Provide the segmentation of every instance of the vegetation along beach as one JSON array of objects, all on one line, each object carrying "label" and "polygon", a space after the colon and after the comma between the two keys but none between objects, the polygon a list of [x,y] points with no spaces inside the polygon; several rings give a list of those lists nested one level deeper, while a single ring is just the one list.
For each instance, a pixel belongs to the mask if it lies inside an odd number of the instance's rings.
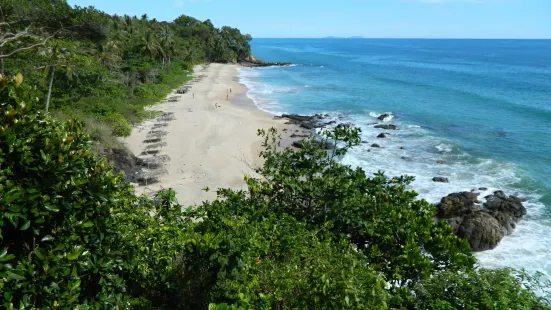
[{"label": "vegetation along beach", "polygon": [[[551,33],[545,31],[551,7],[540,0],[530,0],[519,15],[520,1],[390,1],[376,4],[353,0],[346,7],[325,1],[271,5],[244,0],[242,4],[213,1],[131,1],[0,0],[0,306],[10,309],[551,309],[551,196],[549,142],[551,119]],[[516,29],[508,27],[514,14]],[[334,19],[331,28],[323,21]]]}]

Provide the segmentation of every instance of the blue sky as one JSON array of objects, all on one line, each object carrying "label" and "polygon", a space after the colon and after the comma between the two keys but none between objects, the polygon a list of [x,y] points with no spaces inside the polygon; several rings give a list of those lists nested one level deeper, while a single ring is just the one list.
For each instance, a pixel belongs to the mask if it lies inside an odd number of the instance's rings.
[{"label": "blue sky", "polygon": [[146,12],[150,17],[160,20],[172,20],[182,14],[189,15],[202,20],[209,19],[217,26],[227,25],[238,28],[256,38],[276,37],[283,38],[298,37],[302,38],[332,36],[360,36],[378,38],[551,38],[551,0],[339,0],[153,0],[67,0],[72,5],[86,6],[90,5],[112,14],[141,15]]}]

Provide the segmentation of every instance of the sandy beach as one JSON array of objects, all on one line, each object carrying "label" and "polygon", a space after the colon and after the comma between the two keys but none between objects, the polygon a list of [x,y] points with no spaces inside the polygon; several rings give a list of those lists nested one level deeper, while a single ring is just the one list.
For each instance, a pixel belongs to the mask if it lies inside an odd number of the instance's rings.
[{"label": "sandy beach", "polygon": [[[138,194],[155,192],[163,188],[172,188],[176,191],[178,200],[184,206],[195,205],[216,197],[216,188],[230,188],[237,189],[244,188],[244,174],[255,175],[253,168],[262,164],[258,154],[261,149],[261,138],[257,136],[257,129],[275,127],[281,132],[285,129],[290,130],[298,130],[292,125],[285,125],[286,120],[275,119],[270,115],[257,109],[253,101],[246,95],[247,88],[238,82],[237,65],[211,64],[207,66],[196,66],[194,76],[203,78],[192,83],[191,87],[186,94],[171,93],[166,102],[152,106],[151,110],[160,111],[165,115],[153,120],[149,120],[135,127],[131,135],[123,141],[135,155],[146,160],[162,162],[161,167],[153,167],[149,172],[158,178],[159,183],[136,185],[136,190]],[[204,188],[210,189],[207,193]]]}]

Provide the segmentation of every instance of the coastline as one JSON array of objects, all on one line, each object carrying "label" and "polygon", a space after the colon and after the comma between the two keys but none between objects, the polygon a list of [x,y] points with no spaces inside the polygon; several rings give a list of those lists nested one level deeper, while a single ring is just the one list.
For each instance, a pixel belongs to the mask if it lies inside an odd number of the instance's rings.
[{"label": "coastline", "polygon": [[[257,130],[274,127],[280,132],[291,130],[299,130],[295,125],[287,124],[285,119],[275,119],[272,115],[258,109],[252,99],[247,96],[248,90],[245,85],[240,84],[237,69],[241,66],[228,64],[211,64],[207,66],[199,65],[194,68],[194,80],[186,94],[177,94],[176,90],[167,96],[166,102],[151,106],[150,109],[162,113],[160,117],[146,121],[134,127],[131,135],[123,140],[127,148],[140,159],[148,163],[145,168],[146,180],[135,186],[137,194],[150,194],[162,189],[173,188],[182,206],[196,205],[216,198],[216,189],[221,188],[244,189],[244,175],[256,176],[254,169],[262,164],[262,159],[258,156],[261,149],[261,138],[257,136]],[[283,138],[282,145],[287,146],[293,142],[288,138]]]}]

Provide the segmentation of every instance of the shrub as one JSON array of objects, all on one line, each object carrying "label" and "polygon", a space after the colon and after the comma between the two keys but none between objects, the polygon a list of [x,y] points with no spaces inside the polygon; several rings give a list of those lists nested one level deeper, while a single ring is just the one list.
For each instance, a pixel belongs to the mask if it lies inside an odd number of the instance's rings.
[{"label": "shrub", "polygon": [[89,150],[90,142],[81,122],[71,121],[60,123],[41,113],[27,114],[27,107],[32,101],[19,81],[9,81],[5,78],[0,81],[0,215],[0,288],[3,307],[16,307],[49,308],[54,306],[69,307],[80,304],[93,304],[104,307],[124,306],[123,298],[124,284],[120,274],[126,256],[123,237],[120,232],[118,217],[134,203],[135,197],[132,187],[119,176],[115,174],[105,160],[100,160]]},{"label": "shrub", "polygon": [[132,132],[132,128],[126,119],[121,114],[117,113],[113,113],[106,117],[105,121],[109,123],[112,129],[112,131],[115,136],[122,137],[129,136]]}]

